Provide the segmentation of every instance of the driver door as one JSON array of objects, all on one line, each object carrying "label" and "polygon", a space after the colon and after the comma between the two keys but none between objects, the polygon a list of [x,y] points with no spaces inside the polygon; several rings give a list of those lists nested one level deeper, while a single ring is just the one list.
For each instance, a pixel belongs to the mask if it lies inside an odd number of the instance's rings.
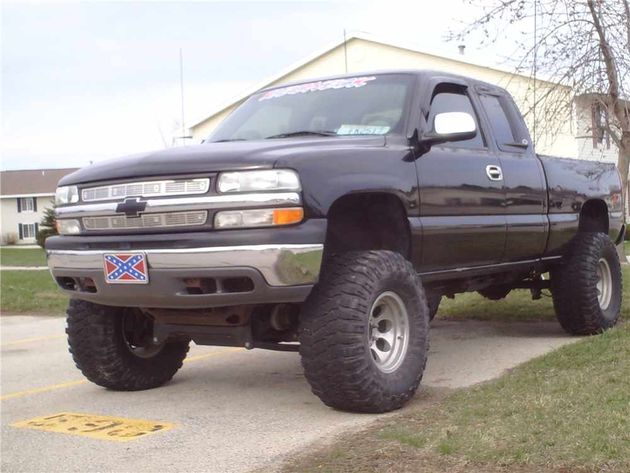
[{"label": "driver door", "polygon": [[470,114],[475,120],[478,132],[476,137],[468,140],[435,145],[416,161],[420,192],[420,209],[422,228],[421,272],[464,268],[498,263],[502,261],[506,240],[506,219],[504,213],[505,197],[499,159],[488,147],[481,127],[475,99],[468,92],[467,87],[458,84],[440,83],[434,89],[427,119],[428,129],[433,130],[434,117],[439,113],[452,112],[464,112]]}]

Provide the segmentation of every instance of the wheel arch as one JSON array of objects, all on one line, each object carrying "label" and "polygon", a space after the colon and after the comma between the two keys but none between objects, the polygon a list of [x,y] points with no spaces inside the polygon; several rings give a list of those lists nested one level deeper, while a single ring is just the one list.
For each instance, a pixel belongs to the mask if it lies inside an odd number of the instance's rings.
[{"label": "wheel arch", "polygon": [[344,194],[336,199],[329,208],[327,214],[328,224],[325,249],[330,253],[361,250],[389,250],[399,252],[409,260],[411,253],[411,231],[404,202],[395,193],[384,191],[365,191]]},{"label": "wheel arch", "polygon": [[599,232],[608,234],[610,225],[609,221],[608,206],[602,199],[588,199],[582,206],[580,210],[578,232]]}]

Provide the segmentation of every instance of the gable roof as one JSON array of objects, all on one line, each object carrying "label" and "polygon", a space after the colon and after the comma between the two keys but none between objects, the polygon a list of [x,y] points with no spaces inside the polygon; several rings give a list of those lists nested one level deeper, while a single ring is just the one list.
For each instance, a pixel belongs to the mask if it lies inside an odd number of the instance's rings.
[{"label": "gable roof", "polygon": [[[195,122],[190,128],[193,129],[207,121],[209,119],[242,102],[253,94],[272,85],[297,70],[334,50],[344,45],[344,40],[332,43],[288,67],[284,69],[277,74],[260,82],[217,108],[214,112]],[[418,49],[417,46],[388,41],[366,33],[353,33],[345,39],[346,44],[353,40],[360,40],[406,50],[429,56],[448,59],[459,63],[481,67],[512,75],[531,79],[531,77],[524,74],[517,73],[512,70],[498,66],[490,66],[477,62],[472,61],[467,57],[460,55],[428,53],[428,52]],[[538,77],[536,80],[546,82],[553,82],[544,78]]]},{"label": "gable roof", "polygon": [[62,169],[48,169],[26,170],[0,171],[0,195],[3,197],[17,196],[54,195],[58,183],[61,178],[77,170],[77,168],[64,168]]}]

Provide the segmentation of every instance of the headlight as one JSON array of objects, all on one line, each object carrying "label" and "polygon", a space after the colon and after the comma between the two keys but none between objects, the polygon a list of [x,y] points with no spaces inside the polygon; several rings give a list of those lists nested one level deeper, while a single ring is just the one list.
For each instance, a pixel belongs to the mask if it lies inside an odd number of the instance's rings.
[{"label": "headlight", "polygon": [[284,208],[282,209],[257,209],[237,211],[226,211],[218,212],[215,216],[215,228],[221,229],[234,228],[262,227],[293,224],[301,222],[304,216],[303,208]]},{"label": "headlight", "polygon": [[256,171],[226,172],[219,175],[217,187],[221,193],[234,192],[273,191],[277,190],[292,191],[300,191],[301,189],[299,178],[296,172],[291,170],[260,170]]},{"label": "headlight", "polygon": [[57,223],[57,230],[60,235],[78,234],[81,232],[81,227],[79,221],[74,219],[65,219],[61,220],[57,220],[56,225]]},{"label": "headlight", "polygon": [[56,190],[55,199],[55,205],[63,205],[78,202],[79,198],[78,188],[75,186],[66,186],[62,187],[58,187]]}]

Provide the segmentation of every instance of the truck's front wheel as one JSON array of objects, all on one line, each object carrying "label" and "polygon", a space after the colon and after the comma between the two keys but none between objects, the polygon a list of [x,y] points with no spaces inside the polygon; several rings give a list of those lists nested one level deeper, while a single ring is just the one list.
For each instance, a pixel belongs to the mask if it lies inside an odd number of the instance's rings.
[{"label": "truck's front wheel", "polygon": [[67,333],[70,350],[76,365],[87,378],[94,383],[113,390],[130,391],[149,389],[160,386],[171,379],[181,366],[187,354],[189,346],[188,341],[183,341],[154,344],[152,337],[152,321],[138,310],[105,306],[78,300],[71,300],[67,312]]},{"label": "truck's front wheel", "polygon": [[368,251],[342,254],[331,258],[322,274],[321,280],[306,301],[300,317],[300,352],[305,373],[314,393],[328,406],[343,410],[362,412],[386,412],[402,407],[414,394],[420,382],[427,360],[429,311],[421,283],[411,264],[400,254],[388,251]]},{"label": "truck's front wheel", "polygon": [[615,325],[620,315],[622,296],[622,280],[620,263],[615,246],[604,233],[581,233],[575,238],[561,264],[551,271],[552,292],[555,311],[560,324],[569,333],[576,335],[590,335],[599,333]]}]

